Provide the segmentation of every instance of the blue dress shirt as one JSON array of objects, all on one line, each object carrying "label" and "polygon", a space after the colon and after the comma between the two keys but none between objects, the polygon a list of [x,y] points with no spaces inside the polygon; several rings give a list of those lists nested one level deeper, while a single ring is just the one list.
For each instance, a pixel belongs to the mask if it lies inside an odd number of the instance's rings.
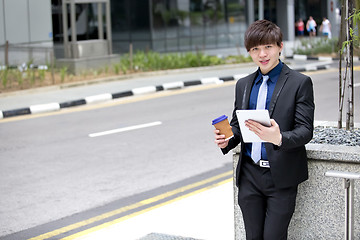
[{"label": "blue dress shirt", "polygon": [[[279,64],[268,73],[269,79],[267,82],[268,86],[268,89],[266,101],[266,109],[269,109],[269,106],[273,92],[275,88],[275,86],[281,72],[283,65],[283,64],[280,60]],[[260,69],[258,69],[258,75],[255,81],[250,94],[249,104],[248,109],[256,109],[257,102],[257,98],[260,86],[262,82],[262,76]],[[251,153],[252,145],[251,143],[245,143],[245,155],[249,157],[251,157]],[[261,153],[261,159],[266,160],[267,160],[267,156],[265,147],[263,143],[262,142]]]}]

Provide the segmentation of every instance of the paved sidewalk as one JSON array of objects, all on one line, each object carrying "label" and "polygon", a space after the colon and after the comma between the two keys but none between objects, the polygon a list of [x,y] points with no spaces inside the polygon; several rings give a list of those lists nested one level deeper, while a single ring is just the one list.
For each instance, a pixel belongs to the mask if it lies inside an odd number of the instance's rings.
[{"label": "paved sidewalk", "polygon": [[120,219],[108,224],[99,227],[100,229],[77,238],[77,240],[97,240],[101,239],[112,240],[187,240],[193,239],[200,240],[234,240],[234,214],[233,185],[232,181],[228,181],[219,186],[175,200],[157,207],[157,206],[136,216],[126,219]]}]

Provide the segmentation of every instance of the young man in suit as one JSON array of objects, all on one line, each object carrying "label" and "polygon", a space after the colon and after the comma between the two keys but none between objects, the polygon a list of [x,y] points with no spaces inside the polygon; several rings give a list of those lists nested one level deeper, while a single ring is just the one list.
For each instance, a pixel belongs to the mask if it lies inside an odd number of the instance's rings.
[{"label": "young man in suit", "polygon": [[[305,144],[311,140],[313,135],[314,108],[313,87],[311,78],[291,69],[279,59],[283,46],[281,30],[278,26],[268,20],[259,20],[250,25],[245,34],[245,46],[255,64],[259,67],[257,71],[244,78],[240,79],[236,84],[234,109],[231,124],[234,137],[228,140],[215,129],[215,142],[225,154],[241,143],[241,151],[236,172],[236,183],[239,189],[238,200],[243,216],[247,240],[278,240],[287,239],[288,227],[294,211],[298,184],[308,179],[308,171]],[[271,126],[267,127],[248,119],[245,125],[263,140],[263,143],[244,143],[236,115],[236,110],[247,109],[259,109],[263,108],[257,104],[263,101],[264,108],[269,110]]]}]

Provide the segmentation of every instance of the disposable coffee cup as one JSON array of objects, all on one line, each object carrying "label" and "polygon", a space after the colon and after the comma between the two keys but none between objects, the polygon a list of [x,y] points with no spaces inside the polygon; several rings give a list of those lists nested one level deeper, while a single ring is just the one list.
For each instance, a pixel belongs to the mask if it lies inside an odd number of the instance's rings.
[{"label": "disposable coffee cup", "polygon": [[213,120],[212,123],[217,130],[219,130],[221,135],[225,135],[225,140],[227,140],[233,137],[233,133],[231,127],[229,123],[228,118],[226,115],[223,115]]}]

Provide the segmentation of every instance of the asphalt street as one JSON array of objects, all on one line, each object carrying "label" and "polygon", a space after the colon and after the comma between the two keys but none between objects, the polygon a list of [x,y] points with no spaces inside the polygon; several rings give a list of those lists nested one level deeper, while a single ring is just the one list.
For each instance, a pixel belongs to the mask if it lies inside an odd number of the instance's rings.
[{"label": "asphalt street", "polygon": [[[2,196],[0,200],[0,239],[27,239],[105,212],[185,185],[203,180],[232,169],[231,155],[223,157],[214,144],[211,120],[223,114],[231,115],[235,81],[219,84],[211,84],[137,96],[50,113],[18,117],[0,120],[0,135],[4,140],[0,145],[0,188]],[[73,88],[29,91],[20,95],[12,94],[0,97],[0,109],[13,109],[27,105],[74,99],[116,90],[127,89],[174,81],[215,76],[224,76],[249,73],[257,68],[250,64],[245,66],[225,69],[206,69],[196,72],[177,71],[155,76],[143,76],[130,80],[115,81]],[[315,120],[337,121],[338,91],[338,78],[335,62],[331,69],[306,73],[313,79],[316,105]],[[354,70],[355,78],[355,106],[360,103],[360,87],[359,68]],[[355,122],[360,118],[360,110],[355,107]]]}]

